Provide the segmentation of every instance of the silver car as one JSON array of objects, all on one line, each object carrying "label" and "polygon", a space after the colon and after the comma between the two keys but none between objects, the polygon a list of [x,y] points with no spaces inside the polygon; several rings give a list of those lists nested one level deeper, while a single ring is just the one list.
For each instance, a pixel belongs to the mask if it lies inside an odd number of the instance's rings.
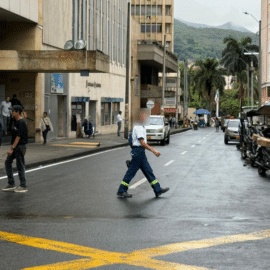
[{"label": "silver car", "polygon": [[239,133],[239,129],[240,119],[231,119],[233,120],[229,120],[229,122],[228,122],[224,137],[224,143],[227,144],[228,144],[229,141],[232,141],[239,142],[240,138]]},{"label": "silver car", "polygon": [[166,120],[164,116],[157,115],[153,115],[151,116],[150,117],[150,125],[148,126],[146,126],[147,140],[148,141],[160,141],[161,143],[161,145],[165,145],[165,143],[169,144],[170,142],[170,128],[169,124]]}]

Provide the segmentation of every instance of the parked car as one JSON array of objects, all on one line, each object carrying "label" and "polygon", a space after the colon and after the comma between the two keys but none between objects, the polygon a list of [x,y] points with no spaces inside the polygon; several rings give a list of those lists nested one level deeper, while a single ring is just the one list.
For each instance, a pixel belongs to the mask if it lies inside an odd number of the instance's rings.
[{"label": "parked car", "polygon": [[160,141],[161,143],[161,145],[165,145],[165,143],[169,144],[170,142],[170,128],[169,123],[165,118],[164,116],[158,115],[153,115],[151,116],[150,117],[150,125],[148,126],[146,126],[147,140],[148,141]]},{"label": "parked car", "polygon": [[229,120],[227,126],[224,136],[224,143],[227,144],[228,144],[229,141],[234,141],[238,142],[240,139],[239,133],[239,129],[240,119],[231,119],[233,120]]},{"label": "parked car", "polygon": [[223,132],[225,132],[227,125],[230,119],[224,119],[224,120],[221,125],[221,128]]}]

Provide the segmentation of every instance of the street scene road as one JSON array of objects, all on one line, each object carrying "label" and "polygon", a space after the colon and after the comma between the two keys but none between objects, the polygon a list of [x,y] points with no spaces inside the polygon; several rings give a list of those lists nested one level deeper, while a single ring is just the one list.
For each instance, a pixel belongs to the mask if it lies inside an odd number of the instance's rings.
[{"label": "street scene road", "polygon": [[[224,144],[224,134],[208,127],[197,130],[192,130],[171,136],[171,144],[164,146],[150,144],[162,153],[157,159],[151,152],[147,152],[148,159],[162,187],[170,187],[169,191],[157,199],[142,173],[138,172],[130,185],[129,193],[133,194],[133,198],[125,199],[116,197],[117,190],[127,169],[125,161],[130,159],[130,147],[123,147],[29,170],[26,175],[29,192],[24,194],[0,193],[0,248],[1,260],[0,269],[16,270],[23,269],[163,269],[269,269],[270,262],[269,255],[270,234],[269,215],[270,211],[269,190],[269,176],[260,177],[256,169],[244,165],[239,152],[233,143]],[[0,179],[2,187],[6,184],[6,177]]]}]

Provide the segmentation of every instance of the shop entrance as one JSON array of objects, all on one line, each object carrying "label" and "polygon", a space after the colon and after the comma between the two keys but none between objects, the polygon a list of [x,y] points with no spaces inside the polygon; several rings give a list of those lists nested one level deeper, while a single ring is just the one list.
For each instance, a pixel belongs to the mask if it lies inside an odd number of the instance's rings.
[{"label": "shop entrance", "polygon": [[81,123],[83,120],[85,116],[85,102],[72,102],[71,105],[71,116],[72,114],[71,121],[71,129],[72,131],[76,131],[77,129],[77,123]]}]

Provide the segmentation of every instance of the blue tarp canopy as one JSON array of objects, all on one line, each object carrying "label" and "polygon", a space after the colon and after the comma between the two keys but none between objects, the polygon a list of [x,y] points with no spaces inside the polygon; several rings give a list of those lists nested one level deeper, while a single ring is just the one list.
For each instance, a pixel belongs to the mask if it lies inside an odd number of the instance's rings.
[{"label": "blue tarp canopy", "polygon": [[196,110],[193,114],[210,114],[210,112],[208,110],[204,109],[200,109]]}]

